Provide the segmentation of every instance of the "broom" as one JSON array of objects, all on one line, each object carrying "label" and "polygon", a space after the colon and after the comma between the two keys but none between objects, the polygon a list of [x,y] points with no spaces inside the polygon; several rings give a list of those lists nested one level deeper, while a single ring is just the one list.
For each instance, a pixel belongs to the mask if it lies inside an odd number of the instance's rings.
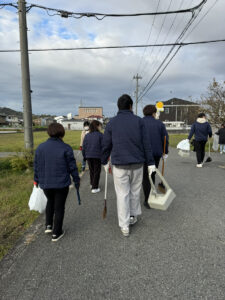
[{"label": "broom", "polygon": [[108,176],[108,172],[106,172],[105,179],[105,190],[104,201],[104,205],[103,214],[102,212],[103,219],[105,219],[107,214],[107,201],[106,203],[107,197],[107,188]]},{"label": "broom", "polygon": [[210,141],[209,139],[208,144],[209,142],[209,148],[208,157],[205,162],[207,163],[212,161],[210,147],[211,149]]},{"label": "broom", "polygon": [[[159,191],[163,192],[161,193],[166,193],[166,189],[162,181],[160,181],[162,182],[158,184],[158,187]],[[164,136],[164,143],[163,152],[163,156],[164,157],[166,150],[166,136]],[[164,176],[164,171],[165,165],[164,158],[163,158],[162,165],[162,176]]]}]

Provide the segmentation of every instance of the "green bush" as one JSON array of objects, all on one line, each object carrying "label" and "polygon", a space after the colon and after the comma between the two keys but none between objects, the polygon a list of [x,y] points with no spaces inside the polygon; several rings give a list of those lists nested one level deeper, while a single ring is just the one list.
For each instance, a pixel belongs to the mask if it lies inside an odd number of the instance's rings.
[{"label": "green bush", "polygon": [[13,167],[11,167],[11,162],[10,158],[4,158],[0,159],[0,170],[9,170]]},{"label": "green bush", "polygon": [[33,153],[30,152],[30,151],[26,151],[21,155],[17,155],[10,159],[10,163],[11,167],[14,171],[23,171],[29,169],[33,167],[33,162],[34,158]]}]

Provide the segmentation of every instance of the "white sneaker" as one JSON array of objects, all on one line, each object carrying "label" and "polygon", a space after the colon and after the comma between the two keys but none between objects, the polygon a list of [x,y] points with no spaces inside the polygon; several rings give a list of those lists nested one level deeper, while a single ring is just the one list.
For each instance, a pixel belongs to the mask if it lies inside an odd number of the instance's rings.
[{"label": "white sneaker", "polygon": [[123,227],[122,229],[121,227],[121,231],[123,235],[123,236],[128,237],[129,235],[129,227]]},{"label": "white sneaker", "polygon": [[96,193],[100,192],[101,191],[99,187],[98,189],[92,189],[91,192],[95,194]]},{"label": "white sneaker", "polygon": [[137,220],[137,216],[131,216],[130,219],[130,225],[135,225],[133,224],[137,223],[138,219]]},{"label": "white sneaker", "polygon": [[202,164],[197,164],[196,167],[198,168],[202,168]]}]

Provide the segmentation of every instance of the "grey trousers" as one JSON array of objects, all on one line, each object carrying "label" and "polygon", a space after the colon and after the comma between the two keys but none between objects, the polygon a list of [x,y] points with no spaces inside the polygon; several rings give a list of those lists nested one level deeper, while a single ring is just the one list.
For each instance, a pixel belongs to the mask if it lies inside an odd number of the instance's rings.
[{"label": "grey trousers", "polygon": [[129,226],[130,220],[130,216],[137,216],[141,214],[140,195],[142,185],[143,175],[143,167],[133,170],[122,169],[115,166],[113,166],[113,170],[114,184],[117,197],[117,209],[119,225],[121,228]]}]

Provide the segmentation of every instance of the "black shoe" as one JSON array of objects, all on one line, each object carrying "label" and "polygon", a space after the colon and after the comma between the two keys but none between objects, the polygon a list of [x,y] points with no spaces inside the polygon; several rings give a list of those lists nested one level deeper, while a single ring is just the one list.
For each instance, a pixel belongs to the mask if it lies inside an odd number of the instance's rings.
[{"label": "black shoe", "polygon": [[56,242],[62,238],[64,236],[65,232],[66,231],[61,231],[63,232],[59,235],[52,235],[52,242]]},{"label": "black shoe", "polygon": [[151,208],[146,200],[145,202],[144,200],[144,205],[147,209],[151,209]]},{"label": "black shoe", "polygon": [[46,234],[51,233],[52,233],[52,226],[51,225],[47,225],[45,231]]}]

